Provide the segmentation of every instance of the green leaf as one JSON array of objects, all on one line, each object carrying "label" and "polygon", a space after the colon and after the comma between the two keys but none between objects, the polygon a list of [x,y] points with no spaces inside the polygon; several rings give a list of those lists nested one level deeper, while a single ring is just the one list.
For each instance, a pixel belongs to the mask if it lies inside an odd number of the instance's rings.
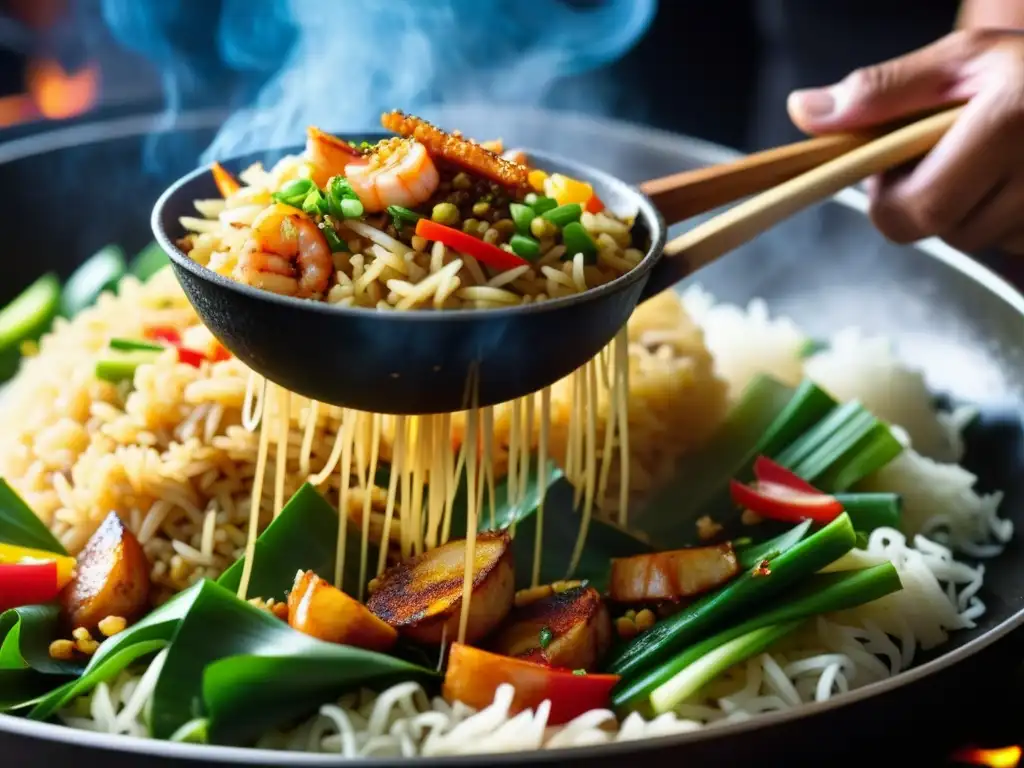
[{"label": "green leaf", "polygon": [[244,744],[268,730],[308,713],[319,703],[335,700],[341,692],[371,683],[377,688],[412,679],[427,683],[437,676],[425,668],[412,666],[386,655],[375,654],[352,647],[322,644],[295,655],[251,656],[236,655],[211,663],[203,676],[203,698],[210,719],[209,736],[214,743]]},{"label": "green leaf", "polygon": [[[255,545],[254,561],[247,594],[254,597],[282,599],[293,584],[298,571],[312,570],[326,580],[333,582],[338,531],[338,512],[311,484],[306,483],[292,496],[280,513],[259,536]],[[349,523],[345,545],[345,572],[343,576],[343,590],[350,595],[357,595],[360,560],[360,528]],[[244,567],[244,558],[237,561],[220,576],[216,583],[231,591],[237,592]],[[368,552],[368,574],[374,573],[378,550],[371,541]]]},{"label": "green leaf", "polygon": [[0,677],[4,671],[29,669],[48,675],[77,675],[83,670],[81,665],[52,659],[49,654],[49,643],[59,635],[59,608],[54,605],[34,605],[11,609],[0,615]]},{"label": "green leaf", "polygon": [[8,484],[5,480],[0,479],[0,542],[18,546],[33,548],[65,555],[66,551],[45,525]]},{"label": "green leaf", "polygon": [[[580,562],[571,575],[568,570],[580,528],[581,517],[574,507],[574,489],[554,462],[549,462],[545,472],[538,473],[536,463],[531,467],[524,494],[510,505],[508,498],[508,477],[495,485],[495,521],[498,529],[508,528],[515,524],[513,544],[517,589],[531,586],[541,489],[546,487],[539,582],[546,583],[568,578],[589,580],[599,591],[606,588],[611,558],[652,552],[652,547],[621,528],[592,517]],[[452,537],[464,537],[466,529],[466,495],[463,489],[457,497],[453,511]],[[485,492],[483,509],[479,512],[478,529],[482,531],[491,529],[489,503]]]},{"label": "green leaf", "polygon": [[92,305],[104,291],[113,290],[128,270],[123,250],[117,245],[112,244],[104,247],[80,265],[72,274],[64,285],[61,300],[61,311],[67,318],[72,318],[84,309]]},{"label": "green leaf", "polygon": [[129,267],[129,272],[140,280],[144,282],[170,263],[169,258],[157,242],[152,242],[132,258]]},{"label": "green leaf", "polygon": [[[392,657],[357,648],[326,643],[292,629],[285,622],[245,602],[214,582],[204,582],[169,648],[153,694],[151,720],[153,737],[166,739],[187,722],[205,713],[199,710],[199,701],[216,701],[216,710],[209,710],[211,740],[237,743],[262,731],[265,726],[281,724],[354,685],[367,685],[382,681],[417,678],[425,681],[436,678],[436,673]],[[244,660],[228,667],[234,672],[230,682],[239,688],[221,687],[215,678],[208,684],[204,682],[204,670],[215,662],[237,656],[271,658],[277,663],[269,668],[264,661],[249,666]],[[254,685],[267,687],[261,706],[253,707]],[[310,678],[310,659],[318,661],[318,668]],[[305,684],[291,679],[294,672]]]}]

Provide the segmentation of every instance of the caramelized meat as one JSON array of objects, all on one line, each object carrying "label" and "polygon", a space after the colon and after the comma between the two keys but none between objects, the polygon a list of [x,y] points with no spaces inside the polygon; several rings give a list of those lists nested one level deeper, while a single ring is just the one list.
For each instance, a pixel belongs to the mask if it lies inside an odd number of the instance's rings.
[{"label": "caramelized meat", "polygon": [[[443,638],[453,641],[458,635],[465,569],[466,541],[459,539],[393,566],[370,584],[370,597],[366,605],[375,615],[413,641],[428,644],[440,644]],[[476,539],[472,570],[472,595],[466,638],[468,644],[488,635],[508,614],[514,597],[514,565],[510,535],[506,532],[480,533]]]},{"label": "caramelized meat", "polygon": [[720,545],[692,548],[613,559],[611,565],[609,596],[617,602],[632,603],[679,599],[696,596],[723,584],[738,574],[739,566],[732,544],[728,542]]},{"label": "caramelized meat", "polygon": [[322,579],[311,571],[298,573],[293,587],[288,596],[288,622],[294,629],[327,642],[353,646],[386,653],[395,644],[398,634],[393,628],[378,618],[358,601]]}]

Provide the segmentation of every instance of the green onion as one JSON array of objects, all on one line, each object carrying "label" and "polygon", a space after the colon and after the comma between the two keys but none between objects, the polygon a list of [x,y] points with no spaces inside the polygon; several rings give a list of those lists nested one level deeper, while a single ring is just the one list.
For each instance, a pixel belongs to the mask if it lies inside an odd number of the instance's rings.
[{"label": "green onion", "polygon": [[520,234],[514,234],[510,240],[509,244],[513,251],[520,257],[529,261],[535,260],[540,255],[540,245],[538,241],[531,237]]},{"label": "green onion", "polygon": [[848,451],[832,464],[819,481],[821,487],[834,492],[844,491],[888,464],[902,452],[903,447],[886,424],[877,421],[872,429]]},{"label": "green onion", "polygon": [[153,242],[137,254],[131,261],[129,267],[129,272],[143,282],[169,264],[169,258],[162,248],[158,243]]},{"label": "green onion", "polygon": [[71,318],[94,303],[101,293],[114,288],[128,270],[122,250],[117,245],[108,245],[95,254],[78,267],[65,284],[62,295],[61,310],[65,316]]},{"label": "green onion", "polygon": [[23,291],[0,311],[0,349],[18,348],[21,343],[38,335],[46,330],[57,311],[60,301],[60,284],[56,274],[48,273],[39,278]]},{"label": "green onion", "polygon": [[327,199],[317,187],[314,187],[307,195],[304,200],[301,207],[306,214],[312,216],[318,215],[322,216],[329,213],[329,207]]},{"label": "green onion", "polygon": [[297,208],[301,208],[308,195],[317,187],[311,179],[305,178],[294,180],[285,185],[279,190],[271,195],[275,201]]},{"label": "green onion", "polygon": [[101,359],[96,363],[95,374],[97,378],[109,382],[116,383],[133,378],[136,370],[141,365],[155,362],[161,352],[153,350],[139,350],[134,352],[116,352],[105,358]]},{"label": "green onion", "polygon": [[342,218],[357,218],[363,215],[364,211],[364,207],[358,199],[351,199],[347,198],[341,200],[339,208]]},{"label": "green onion", "polygon": [[752,543],[748,537],[744,544],[741,539],[734,540],[733,545],[739,564],[742,569],[748,570],[758,566],[765,560],[771,560],[797,543],[802,540],[812,526],[812,521],[808,520],[793,527],[776,537],[756,544]]},{"label": "green onion", "polygon": [[[353,211],[354,207],[350,204],[346,208],[343,204],[347,201],[358,203],[358,197],[348,181],[343,176],[334,176],[329,179],[326,189],[326,194],[331,215],[338,219],[346,218],[346,210]],[[359,213],[348,217],[353,218],[362,214],[362,205],[359,204]]]},{"label": "green onion", "polygon": [[387,206],[387,212],[391,215],[395,229],[400,229],[405,224],[415,224],[423,216],[407,208],[396,205]]},{"label": "green onion", "polygon": [[561,260],[572,260],[578,252],[583,254],[585,263],[590,264],[596,262],[596,244],[580,222],[571,222],[562,229],[563,241],[566,251]]},{"label": "green onion", "polygon": [[728,668],[763,650],[813,616],[855,608],[900,590],[902,586],[898,573],[892,563],[886,562],[876,566],[860,569],[813,575],[803,584],[775,601],[762,612],[741,623],[728,628],[692,646],[641,679],[632,682],[628,688],[613,692],[613,705],[625,709],[638,708],[656,715],[669,710],[697,691]]},{"label": "green onion", "polygon": [[535,210],[529,206],[519,203],[511,203],[509,206],[510,215],[520,235],[525,235],[529,234],[532,220],[537,215]]},{"label": "green onion", "polygon": [[609,666],[609,671],[624,677],[633,677],[664,662],[669,657],[691,643],[704,638],[735,616],[748,612],[762,601],[779,593],[845,555],[856,544],[856,535],[848,515],[844,513],[820,530],[780,551],[775,558],[767,558],[770,575],[759,575],[760,563],[721,588],[692,603],[681,611],[635,638],[623,648]]},{"label": "green onion", "polygon": [[753,449],[755,454],[772,457],[777,455],[826,417],[838,405],[834,399],[809,379],[805,379],[798,387],[790,401],[763,433]]},{"label": "green onion", "polygon": [[539,642],[541,649],[547,649],[554,638],[553,632],[547,625],[539,631]]},{"label": "green onion", "polygon": [[575,669],[572,674],[578,676],[586,676],[588,672],[584,669]]},{"label": "green onion", "polygon": [[852,493],[850,494],[836,494],[836,498],[850,517],[855,530],[859,532],[869,533],[880,527],[901,528],[902,508],[902,499],[898,494],[890,493]]},{"label": "green onion", "polygon": [[[758,628],[713,648],[649,692],[647,701],[643,702],[652,714],[665,712],[674,707],[731,667],[767,649],[800,627],[804,620],[795,620]],[[619,704],[613,699],[614,704],[623,709],[637,706],[633,703]]]},{"label": "green onion", "polygon": [[132,339],[114,338],[109,341],[109,347],[114,350],[131,352],[134,351],[161,351],[166,347],[156,344]]},{"label": "green onion", "polygon": [[530,195],[527,194],[526,201],[534,211],[536,215],[541,215],[548,211],[555,209],[558,205],[557,201],[553,198],[542,196],[535,196],[531,199]]},{"label": "green onion", "polygon": [[583,209],[581,205],[577,203],[562,205],[543,213],[542,217],[546,220],[556,225],[560,228],[564,228],[569,224],[580,221],[582,215]]},{"label": "green onion", "polygon": [[349,252],[348,244],[338,235],[331,222],[326,221],[319,224],[320,228],[323,233],[332,253],[345,252]]}]

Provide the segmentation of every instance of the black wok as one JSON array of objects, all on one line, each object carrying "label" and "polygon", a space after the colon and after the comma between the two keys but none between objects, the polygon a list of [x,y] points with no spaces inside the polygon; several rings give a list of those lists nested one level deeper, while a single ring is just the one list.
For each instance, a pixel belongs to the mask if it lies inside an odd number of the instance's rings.
[{"label": "black wok", "polygon": [[[724,301],[743,302],[756,295],[768,298],[772,312],[790,315],[816,336],[850,325],[893,336],[905,356],[922,367],[936,392],[982,405],[983,419],[968,434],[968,464],[986,487],[1006,490],[1002,514],[1024,522],[1024,458],[1020,417],[1024,409],[1024,299],[1007,284],[963,255],[931,242],[912,248],[892,247],[874,233],[863,214],[864,197],[854,192],[800,215],[701,273],[699,281]],[[910,672],[824,704],[666,740],[553,754],[516,754],[485,762],[608,765],[641,760],[650,765],[744,764],[817,765],[888,756],[912,747],[914,765],[982,733],[971,728],[1009,696],[1010,664],[1019,650],[1010,632],[1024,622],[1024,551],[1015,540],[1002,557],[988,563],[982,597],[988,609],[976,629],[958,633]],[[55,269],[65,275],[101,245],[118,240],[131,252],[150,241],[148,212],[163,188],[198,162],[195,155],[153,177],[137,173],[143,158],[143,133],[153,128],[153,121],[139,120],[98,127],[89,135],[53,135],[0,146],[0,182],[20,193],[7,198],[0,221],[6,225],[4,280],[0,284],[0,298],[6,300],[46,269]],[[438,122],[461,126],[469,135],[502,135],[505,140],[577,158],[632,182],[732,157],[717,147],[627,125],[542,113],[469,110],[437,116]],[[9,765],[101,764],[109,768],[252,764],[279,765],[324,764],[329,758],[176,745],[96,735],[0,716],[0,751]],[[58,228],[48,214],[53,188],[39,180],[61,179],[63,196],[79,202],[66,206]],[[187,133],[198,147],[211,137],[218,116],[192,117]],[[480,765],[485,759],[468,758],[451,764]],[[885,743],[886,753],[867,752]]]}]

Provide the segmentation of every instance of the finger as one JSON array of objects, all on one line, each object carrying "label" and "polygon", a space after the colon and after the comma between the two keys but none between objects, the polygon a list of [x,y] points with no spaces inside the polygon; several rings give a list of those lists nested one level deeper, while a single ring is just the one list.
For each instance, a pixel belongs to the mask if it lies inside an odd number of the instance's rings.
[{"label": "finger", "polygon": [[994,246],[1016,234],[1024,220],[1024,176],[1015,176],[1006,183],[997,187],[991,198],[983,201],[965,220],[945,234],[943,238],[953,247],[966,252],[975,252]]},{"label": "finger", "polygon": [[960,118],[936,146],[908,175],[879,184],[872,199],[871,214],[876,226],[888,237],[898,242],[908,242],[934,235],[944,235],[958,228],[986,197],[992,194],[1010,168],[1024,168],[1024,143],[1019,138],[1024,116],[1024,91],[1012,84],[1008,87],[985,92],[974,98],[965,108]]},{"label": "finger", "polygon": [[787,106],[791,119],[802,130],[810,134],[856,129],[887,122],[949,102],[963,66],[991,42],[982,33],[958,32],[904,56],[854,71],[839,83],[826,88],[796,91],[790,95]]}]

